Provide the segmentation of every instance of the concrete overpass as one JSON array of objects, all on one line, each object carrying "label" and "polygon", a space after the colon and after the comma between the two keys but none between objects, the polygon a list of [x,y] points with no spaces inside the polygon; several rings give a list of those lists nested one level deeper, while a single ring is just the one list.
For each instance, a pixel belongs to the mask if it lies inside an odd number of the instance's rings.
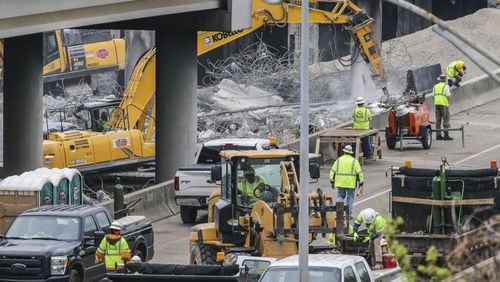
[{"label": "concrete overpass", "polygon": [[156,31],[157,75],[156,90],[157,119],[156,124],[156,173],[157,181],[163,181],[172,177],[178,166],[190,162],[196,146],[197,80],[197,41],[196,32],[200,30],[212,31],[232,31],[251,26],[251,0],[95,0],[73,1],[51,0],[38,1],[26,0],[0,0],[0,38],[4,38],[4,175],[18,174],[42,166],[42,98],[43,94],[42,73],[42,58],[43,32],[66,28],[146,29]]}]

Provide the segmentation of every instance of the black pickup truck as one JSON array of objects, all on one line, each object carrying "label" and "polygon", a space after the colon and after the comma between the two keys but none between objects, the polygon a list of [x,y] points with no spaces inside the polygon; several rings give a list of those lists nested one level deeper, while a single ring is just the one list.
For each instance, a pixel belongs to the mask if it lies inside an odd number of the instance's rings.
[{"label": "black pickup truck", "polygon": [[[98,245],[104,236],[104,232],[111,224],[112,218],[108,210],[101,206],[44,206],[28,210],[16,217],[0,241],[0,281],[72,281],[95,281],[107,276],[104,263],[95,263],[95,252]],[[138,255],[146,262],[154,256],[154,237],[151,223],[142,216],[128,216],[118,220],[123,226],[123,235],[126,239],[133,254]]]}]

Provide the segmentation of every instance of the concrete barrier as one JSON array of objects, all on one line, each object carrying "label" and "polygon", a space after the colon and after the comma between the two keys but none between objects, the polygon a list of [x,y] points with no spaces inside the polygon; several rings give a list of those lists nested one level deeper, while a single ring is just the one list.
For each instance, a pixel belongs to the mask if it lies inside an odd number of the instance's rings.
[{"label": "concrete barrier", "polygon": [[[173,180],[171,180],[125,195],[125,202],[129,203],[135,199],[142,198],[135,208],[132,214],[141,214],[147,216],[152,222],[179,213],[179,208],[175,203],[175,196]],[[452,98],[450,102],[450,113],[455,114],[484,104],[500,98],[500,86],[486,74],[478,77],[464,82],[461,87],[452,91]],[[384,129],[387,125],[388,109],[372,116],[372,128]],[[317,136],[325,133],[328,129],[309,135],[310,152],[314,152]],[[288,143],[281,147],[299,151],[300,143],[300,138]],[[327,159],[332,156],[332,151],[331,146],[326,146],[322,148],[324,156],[323,159]],[[432,95],[427,95],[426,102],[431,112],[431,119],[434,114]],[[113,201],[108,201],[100,204],[107,207],[112,213],[113,209]],[[343,127],[352,126],[352,122],[346,122],[338,125],[337,127]],[[500,68],[495,73],[500,74]]]},{"label": "concrete barrier", "polygon": [[[179,212],[179,208],[175,203],[175,196],[173,180],[170,180],[165,182],[131,193],[125,195],[125,202],[130,203],[137,199],[141,199],[133,209],[132,214],[140,215],[144,215],[153,222],[176,214]],[[113,201],[112,200],[100,203],[107,208],[110,212],[114,211]]]}]

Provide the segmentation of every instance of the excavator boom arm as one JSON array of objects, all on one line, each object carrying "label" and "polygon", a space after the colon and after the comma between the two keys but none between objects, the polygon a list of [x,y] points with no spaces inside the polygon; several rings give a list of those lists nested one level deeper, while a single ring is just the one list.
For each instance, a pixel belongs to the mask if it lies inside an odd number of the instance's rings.
[{"label": "excavator boom arm", "polygon": [[[344,25],[354,42],[365,62],[369,64],[371,70],[378,79],[385,82],[386,76],[381,61],[380,46],[373,31],[373,19],[366,14],[364,10],[347,0],[337,2],[332,11],[309,8],[309,22],[317,24],[340,24]],[[301,23],[302,6],[293,4],[286,1],[280,4],[267,4],[263,0],[253,1],[252,8],[252,25],[249,29],[244,29],[231,32],[198,32],[198,55],[202,55],[208,52],[248,34],[267,24],[273,24],[278,26],[293,23]],[[309,2],[313,4],[320,2],[314,0]]]}]

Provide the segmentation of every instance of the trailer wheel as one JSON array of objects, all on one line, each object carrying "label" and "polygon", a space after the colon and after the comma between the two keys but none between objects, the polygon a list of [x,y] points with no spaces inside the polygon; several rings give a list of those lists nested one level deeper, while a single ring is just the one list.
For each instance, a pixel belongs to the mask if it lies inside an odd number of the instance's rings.
[{"label": "trailer wheel", "polygon": [[190,224],[195,223],[197,216],[197,208],[189,206],[182,206],[180,207],[181,219],[184,224]]},{"label": "trailer wheel", "polygon": [[424,130],[424,135],[423,135],[421,140],[423,148],[426,149],[430,149],[430,148],[432,144],[432,132],[430,128],[426,127],[421,129]]},{"label": "trailer wheel", "polygon": [[216,253],[217,251],[215,246],[207,245],[200,242],[198,243],[193,245],[191,249],[190,259],[190,263],[194,265],[213,265],[217,264],[216,259]]},{"label": "trailer wheel", "polygon": [[392,150],[395,149],[396,143],[396,138],[392,137],[387,137],[386,140],[386,144],[388,148],[388,149]]},{"label": "trailer wheel", "polygon": [[227,253],[224,258],[223,266],[228,266],[236,264],[237,260],[239,256],[245,256],[250,254],[243,252],[233,252],[231,253]]},{"label": "trailer wheel", "polygon": [[80,276],[80,273],[75,269],[71,269],[69,273],[69,282],[81,282],[82,280]]}]

